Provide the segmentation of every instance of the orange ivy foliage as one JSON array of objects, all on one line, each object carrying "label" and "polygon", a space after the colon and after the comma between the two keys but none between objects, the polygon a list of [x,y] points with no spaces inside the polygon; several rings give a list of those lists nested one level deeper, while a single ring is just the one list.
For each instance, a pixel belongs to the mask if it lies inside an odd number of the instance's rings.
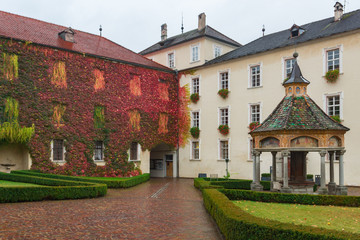
[{"label": "orange ivy foliage", "polygon": [[168,87],[170,87],[165,83],[159,83],[158,88],[159,95],[162,100],[168,101],[169,99]]},{"label": "orange ivy foliage", "polygon": [[53,119],[55,126],[60,127],[62,126],[64,122],[63,120],[63,116],[65,112],[66,108],[67,107],[61,104],[56,104],[54,107],[53,115]]},{"label": "orange ivy foliage", "polygon": [[3,65],[2,67],[4,78],[11,81],[17,78],[18,78],[18,56],[15,54],[11,54],[3,53]]},{"label": "orange ivy foliage", "polygon": [[56,86],[62,88],[67,88],[66,74],[65,63],[66,62],[59,61],[57,62],[55,62],[53,66],[53,70],[51,78],[51,83]]},{"label": "orange ivy foliage", "polygon": [[140,96],[141,94],[141,86],[140,77],[136,75],[134,75],[132,79],[130,81],[130,89],[131,93],[135,96]]},{"label": "orange ivy foliage", "polygon": [[95,91],[97,91],[105,88],[105,82],[103,74],[103,72],[98,69],[94,69],[93,72],[95,78],[95,82],[94,87]]},{"label": "orange ivy foliage", "polygon": [[168,115],[165,113],[160,113],[159,120],[159,125],[158,132],[161,133],[167,133],[168,131]]},{"label": "orange ivy foliage", "polygon": [[129,112],[130,122],[130,124],[133,130],[138,131],[140,131],[140,114],[137,110],[133,110]]},{"label": "orange ivy foliage", "polygon": [[189,131],[191,122],[190,119],[190,113],[189,104],[190,102],[189,97],[190,93],[188,85],[184,85],[186,86],[180,88],[179,91],[179,105],[180,103],[179,110],[179,145],[183,147],[184,146],[185,146],[190,136],[190,132]]}]

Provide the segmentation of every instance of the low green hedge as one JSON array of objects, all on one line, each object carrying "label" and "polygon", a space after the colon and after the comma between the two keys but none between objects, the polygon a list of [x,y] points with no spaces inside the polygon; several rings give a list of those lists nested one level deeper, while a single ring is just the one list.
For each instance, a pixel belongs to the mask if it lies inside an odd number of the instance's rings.
[{"label": "low green hedge", "polygon": [[356,196],[319,195],[301,194],[282,193],[270,192],[260,192],[245,190],[220,189],[220,191],[226,195],[229,199],[234,200],[247,200],[265,202],[288,203],[294,203],[308,205],[326,205],[337,206],[360,207],[360,197]]},{"label": "low green hedge", "polygon": [[[213,185],[211,184],[215,181],[209,181],[209,179],[203,178],[195,178],[194,181],[194,186],[199,189],[202,190],[202,189],[211,188],[216,188],[220,189],[224,187],[220,185]],[[219,181],[222,182],[224,181]]]},{"label": "low green hedge", "polygon": [[[199,189],[211,188],[215,188],[236,189],[243,189],[250,190],[251,186],[252,180],[231,179],[228,180],[224,179],[219,179],[219,181],[216,180],[211,182],[209,178],[195,178],[194,181],[194,186]],[[270,181],[261,181],[260,183],[264,188],[264,190],[270,190]]]},{"label": "low green hedge", "polygon": [[54,179],[50,179],[41,177],[16,174],[0,173],[0,179],[17,182],[33,183],[43,186],[22,186],[12,187],[10,186],[0,187],[0,203],[9,202],[36,201],[45,200],[55,200],[72,199],[89,198],[98,197],[106,195],[107,190],[107,186],[103,184],[96,184],[84,182],[78,182]]},{"label": "low green hedge", "polygon": [[[204,204],[207,210],[215,220],[221,231],[227,240],[238,239],[264,239],[268,240],[275,239],[297,239],[301,240],[316,239],[324,240],[335,239],[360,239],[360,235],[351,233],[329,230],[307,226],[296,225],[288,223],[282,223],[278,221],[264,219],[256,217],[244,211],[231,202],[227,197],[218,190],[214,189],[203,189],[203,194]],[[224,192],[239,191],[246,192],[242,190],[220,190]]]},{"label": "low green hedge", "polygon": [[127,188],[132,187],[141,183],[148,181],[150,178],[150,174],[148,174],[148,173],[128,178],[110,179],[106,179],[105,177],[102,179],[96,178],[92,179],[88,177],[70,176],[63,175],[49,174],[26,170],[19,170],[17,171],[12,171],[11,173],[27,175],[39,176],[48,178],[57,179],[86,182],[97,183],[105,184],[110,188]]}]

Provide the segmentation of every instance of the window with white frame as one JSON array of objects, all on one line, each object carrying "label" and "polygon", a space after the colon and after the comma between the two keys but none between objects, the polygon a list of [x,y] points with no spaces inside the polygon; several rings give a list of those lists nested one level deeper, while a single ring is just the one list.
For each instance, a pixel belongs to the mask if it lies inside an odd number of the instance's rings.
[{"label": "window with white frame", "polygon": [[200,112],[198,111],[193,111],[192,114],[192,127],[195,127],[199,128],[200,126]]},{"label": "window with white frame", "polygon": [[168,53],[168,65],[170,68],[174,68],[175,66],[175,56],[174,52],[170,52],[172,53]]},{"label": "window with white frame", "polygon": [[229,109],[227,108],[220,108],[219,111],[219,116],[220,114],[219,119],[220,125],[229,125]]},{"label": "window with white frame", "polygon": [[64,140],[60,139],[54,139],[51,144],[52,146],[52,160],[55,161],[62,161],[66,160],[64,158],[65,149],[64,144]]},{"label": "window with white frame", "polygon": [[191,159],[194,160],[200,160],[200,148],[199,141],[192,141],[191,146]]},{"label": "window with white frame", "polygon": [[222,50],[220,46],[214,45],[214,58],[215,58],[221,55],[221,50]]},{"label": "window with white frame", "polygon": [[195,77],[191,79],[192,91],[192,93],[196,93],[199,94],[200,86],[200,82],[199,77]]},{"label": "window with white frame", "polygon": [[251,66],[250,69],[250,87],[257,87],[261,86],[261,80],[260,65],[255,65],[257,66]]},{"label": "window with white frame", "polygon": [[227,140],[220,140],[219,149],[220,147],[219,151],[220,155],[220,160],[230,159],[229,158],[229,141]]},{"label": "window with white frame", "polygon": [[191,62],[194,62],[199,60],[199,45],[195,45],[191,46]]},{"label": "window with white frame", "polygon": [[260,104],[251,104],[250,107],[250,123],[255,122],[256,122],[260,123],[260,117],[261,113],[260,111],[261,107],[260,109]]},{"label": "window with white frame", "polygon": [[340,68],[340,49],[338,48],[330,50],[329,49],[326,53],[327,65],[327,71],[329,71],[337,69],[339,70]]},{"label": "window with white frame", "polygon": [[129,160],[132,161],[140,161],[140,148],[141,150],[140,144],[136,142],[132,142],[130,146],[129,155]]},{"label": "window with white frame", "polygon": [[229,89],[229,72],[227,71],[225,72],[220,72],[219,79],[220,77],[220,89]]},{"label": "window with white frame", "polygon": [[295,62],[295,59],[293,58],[291,59],[286,59],[285,62],[285,78],[289,78],[291,75],[291,71],[292,73],[293,66]]},{"label": "window with white frame", "polygon": [[339,116],[340,118],[341,112],[340,95],[341,94],[336,95],[326,96],[327,114],[330,116]]},{"label": "window with white frame", "polygon": [[103,161],[104,159],[104,146],[103,141],[95,141],[94,159],[96,161]]}]

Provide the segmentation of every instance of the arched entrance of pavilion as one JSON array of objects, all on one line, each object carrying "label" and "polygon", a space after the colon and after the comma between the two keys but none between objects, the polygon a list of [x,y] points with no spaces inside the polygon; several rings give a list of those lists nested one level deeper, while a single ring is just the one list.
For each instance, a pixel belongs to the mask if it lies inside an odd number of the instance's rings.
[{"label": "arched entrance of pavilion", "polygon": [[152,149],[151,148],[150,155],[150,176],[153,177],[165,177],[174,178],[178,176],[178,163],[177,152],[175,148],[169,145],[164,143],[160,143]]}]

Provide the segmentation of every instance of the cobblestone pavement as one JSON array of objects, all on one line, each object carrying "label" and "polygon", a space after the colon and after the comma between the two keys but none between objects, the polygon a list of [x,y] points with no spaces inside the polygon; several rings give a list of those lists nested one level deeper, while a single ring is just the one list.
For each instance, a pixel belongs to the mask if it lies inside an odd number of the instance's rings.
[{"label": "cobblestone pavement", "polygon": [[7,239],[64,239],[68,240],[77,239],[210,239],[222,239],[215,224],[204,208],[200,192],[193,187],[193,179],[151,179],[150,181],[129,189],[109,189],[106,197],[92,199],[57,201],[26,202],[22,203],[0,204],[0,240]]}]

